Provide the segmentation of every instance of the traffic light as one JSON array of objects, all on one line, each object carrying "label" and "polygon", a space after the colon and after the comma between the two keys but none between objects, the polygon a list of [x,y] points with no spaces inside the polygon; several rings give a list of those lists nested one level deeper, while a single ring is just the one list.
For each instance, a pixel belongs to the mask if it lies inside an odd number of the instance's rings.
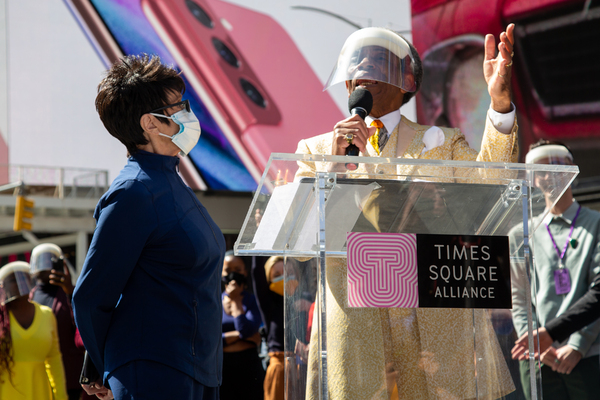
[{"label": "traffic light", "polygon": [[16,201],[15,212],[13,227],[13,231],[27,230],[31,230],[32,226],[31,222],[24,221],[26,220],[24,219],[31,220],[34,215],[33,213],[34,201],[27,198],[19,194]]}]

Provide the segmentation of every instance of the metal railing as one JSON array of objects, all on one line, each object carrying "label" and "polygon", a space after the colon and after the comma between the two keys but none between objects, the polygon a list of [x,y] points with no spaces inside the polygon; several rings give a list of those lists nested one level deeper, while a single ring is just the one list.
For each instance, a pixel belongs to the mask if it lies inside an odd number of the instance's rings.
[{"label": "metal railing", "polygon": [[80,168],[15,165],[5,165],[0,165],[0,193],[7,194],[7,190],[16,190],[23,184],[28,195],[51,197],[62,199],[67,198],[98,198],[108,189],[108,170],[104,170]]}]

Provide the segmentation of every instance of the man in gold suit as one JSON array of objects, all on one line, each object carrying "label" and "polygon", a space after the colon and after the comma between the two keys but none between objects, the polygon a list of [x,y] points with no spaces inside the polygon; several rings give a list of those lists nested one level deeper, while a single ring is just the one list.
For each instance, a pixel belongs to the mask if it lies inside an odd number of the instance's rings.
[{"label": "man in gold suit", "polygon": [[[514,391],[514,385],[485,310],[450,309],[350,308],[347,303],[347,269],[345,259],[327,259],[327,378],[328,395],[331,400],[418,399],[496,399]],[[358,87],[368,90],[373,96],[373,108],[365,120],[355,115],[338,122],[332,132],[299,141],[297,153],[344,155],[349,144],[355,144],[363,156],[391,158],[503,162],[516,162],[518,155],[517,127],[510,86],[514,39],[512,23],[500,34],[497,55],[494,35],[486,35],[483,70],[491,100],[480,152],[471,149],[459,129],[423,126],[402,117],[400,110],[419,89],[423,75],[421,61],[415,48],[395,32],[382,28],[366,28],[353,33],[346,41],[326,87],[344,81],[350,96]],[[397,167],[386,163],[379,165],[361,163],[355,171],[346,171],[343,162],[326,166],[329,171],[374,175],[425,175],[451,178],[455,176],[454,168],[439,167],[417,170],[411,165]],[[318,380],[319,376],[317,347],[318,329],[313,328],[311,338],[307,400],[319,398]],[[296,177],[314,177],[321,163],[300,162]]]}]

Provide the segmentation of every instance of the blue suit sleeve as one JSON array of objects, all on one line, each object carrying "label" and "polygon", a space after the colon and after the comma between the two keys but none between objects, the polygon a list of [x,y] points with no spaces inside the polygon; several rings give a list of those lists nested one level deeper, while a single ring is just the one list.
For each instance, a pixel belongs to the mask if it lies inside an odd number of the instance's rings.
[{"label": "blue suit sleeve", "polygon": [[102,198],[96,209],[97,224],[85,262],[74,292],[72,300],[75,320],[85,347],[98,371],[102,374],[104,370],[104,348],[113,312],[117,305],[124,288],[141,255],[146,244],[158,224],[158,217],[153,205],[152,195],[143,184],[135,181],[126,181],[119,188],[114,188],[108,197]]},{"label": "blue suit sleeve", "polygon": [[243,303],[246,308],[246,312],[234,319],[234,324],[235,328],[240,334],[240,339],[246,339],[258,332],[262,321],[256,300],[254,296],[248,293],[245,293]]}]

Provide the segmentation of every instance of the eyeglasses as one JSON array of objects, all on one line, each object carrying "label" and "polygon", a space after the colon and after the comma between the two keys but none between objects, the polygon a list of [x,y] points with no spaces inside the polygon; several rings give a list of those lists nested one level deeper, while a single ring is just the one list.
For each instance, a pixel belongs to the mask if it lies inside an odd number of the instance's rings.
[{"label": "eyeglasses", "polygon": [[166,110],[164,109],[177,108],[179,112],[180,111],[185,109],[188,112],[192,111],[191,110],[189,100],[183,100],[183,101],[168,105],[158,108],[154,110],[150,111],[150,113],[155,113],[159,111]]}]

